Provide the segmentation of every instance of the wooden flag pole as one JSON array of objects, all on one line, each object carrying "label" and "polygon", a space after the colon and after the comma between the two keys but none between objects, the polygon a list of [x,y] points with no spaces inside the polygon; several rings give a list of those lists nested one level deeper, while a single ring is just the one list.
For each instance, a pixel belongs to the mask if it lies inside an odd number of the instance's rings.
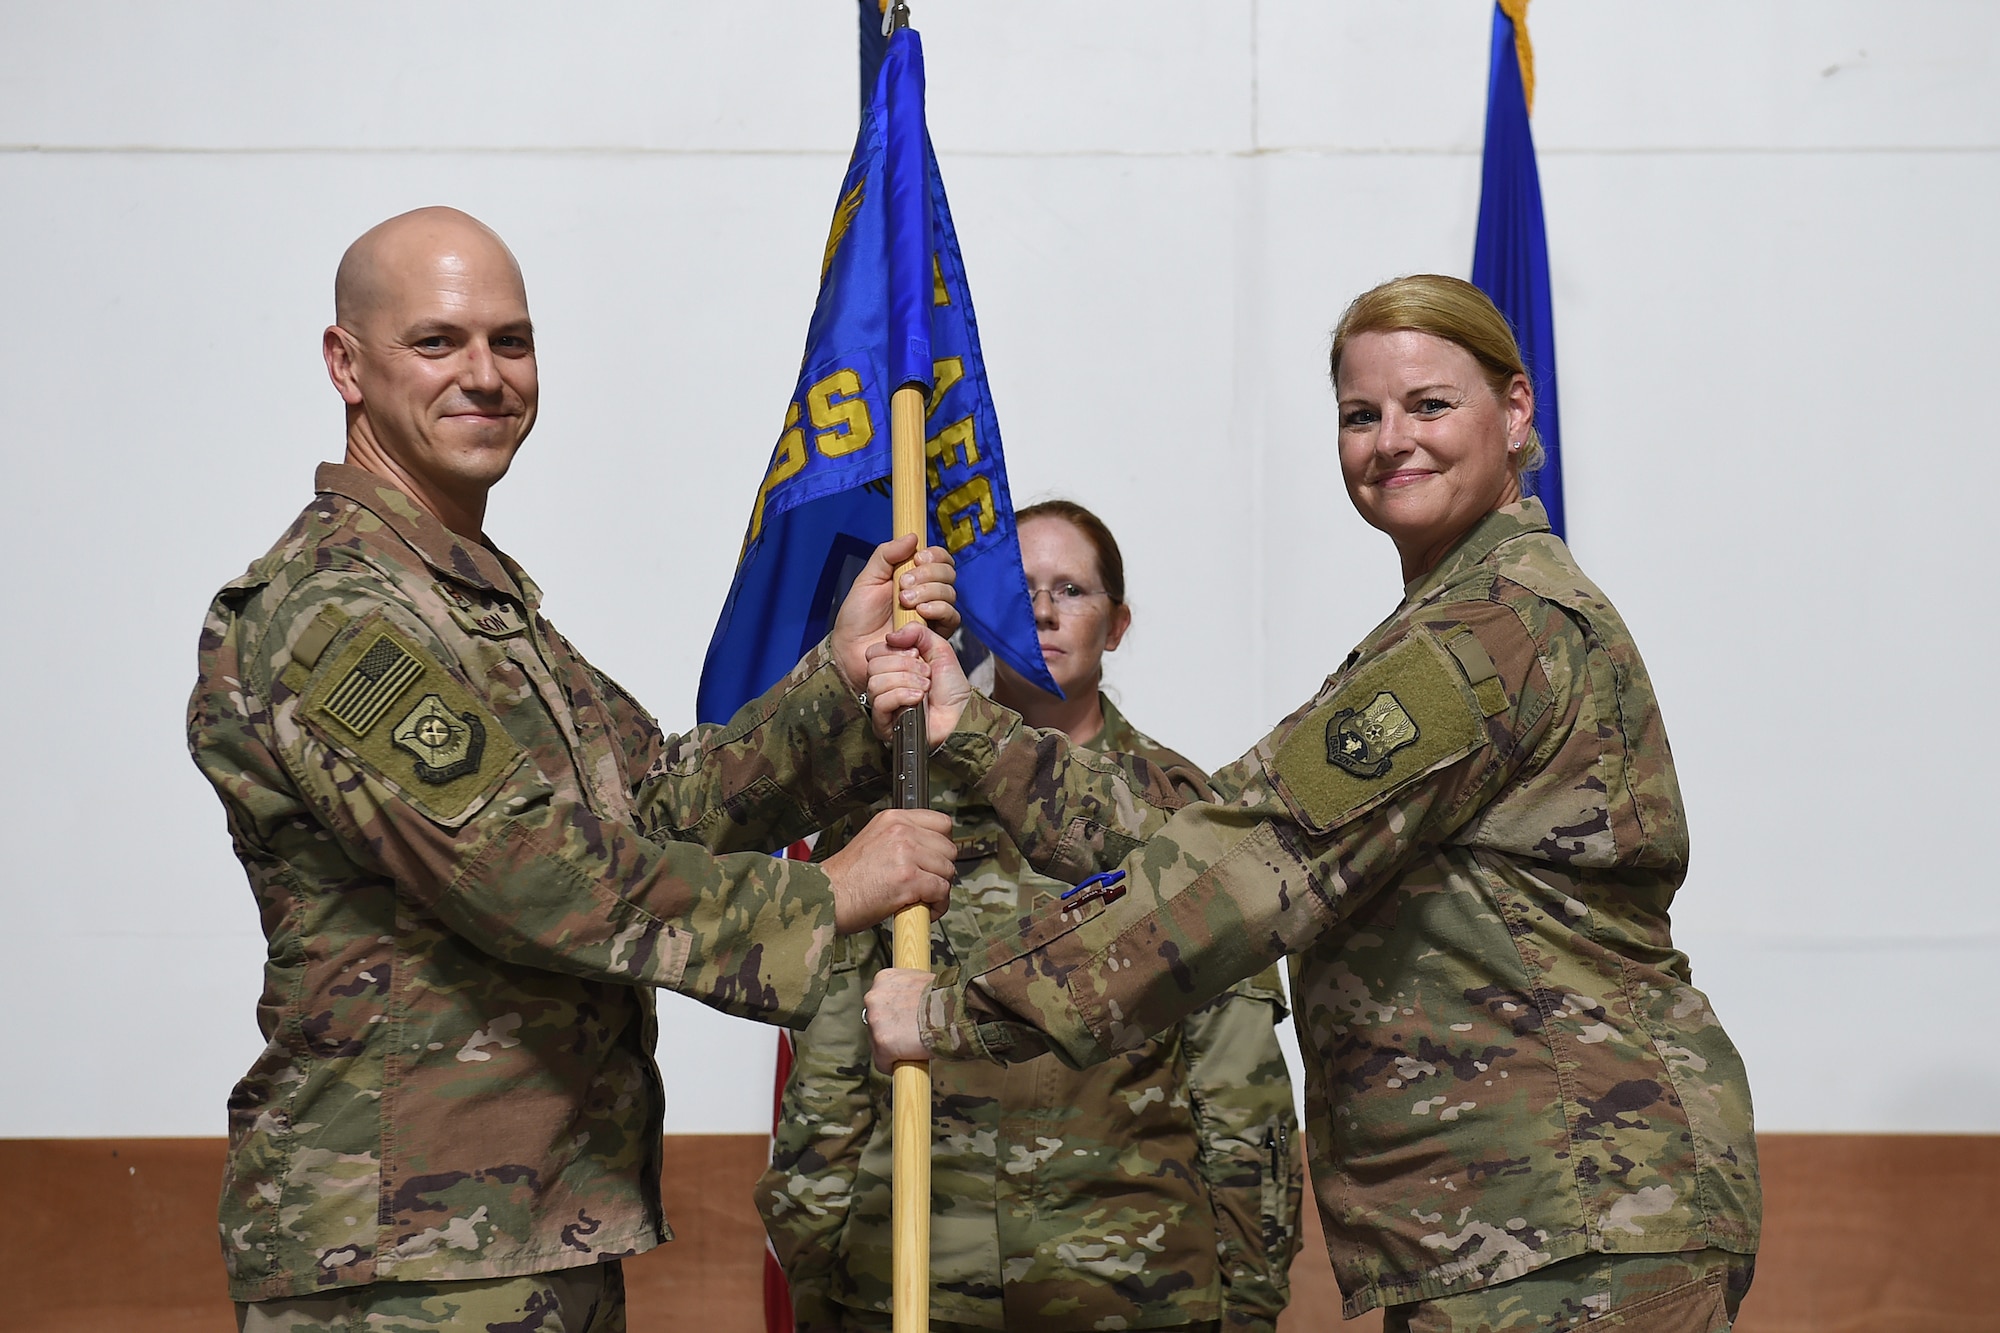
[{"label": "wooden flag pole", "polygon": [[[928,1333],[932,1097],[927,1063],[919,1061],[898,1061],[893,1072],[893,1245],[892,1326],[895,1333]],[[921,546],[927,533],[927,492],[924,463],[925,390],[912,384],[898,389],[891,399],[892,505],[895,537],[915,533]],[[905,709],[896,720],[894,785],[898,808],[928,808],[926,709],[921,706]],[[894,919],[893,963],[900,968],[931,970],[929,913],[920,905],[902,909]],[[898,596],[893,615],[897,628],[920,618],[917,612],[902,607]]]}]

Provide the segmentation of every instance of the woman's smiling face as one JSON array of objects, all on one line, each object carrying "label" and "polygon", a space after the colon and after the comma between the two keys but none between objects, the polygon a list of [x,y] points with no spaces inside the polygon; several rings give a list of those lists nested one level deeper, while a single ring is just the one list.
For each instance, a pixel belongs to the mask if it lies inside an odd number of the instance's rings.
[{"label": "woman's smiling face", "polygon": [[1423,576],[1482,516],[1520,498],[1519,478],[1510,461],[1526,439],[1533,415],[1532,393],[1524,376],[1514,375],[1503,394],[1495,394],[1476,358],[1457,344],[1426,333],[1400,330],[1357,334],[1345,344],[1338,368],[1339,454],[1344,480],[1354,506],[1367,523],[1390,535],[1401,555],[1406,583]]}]

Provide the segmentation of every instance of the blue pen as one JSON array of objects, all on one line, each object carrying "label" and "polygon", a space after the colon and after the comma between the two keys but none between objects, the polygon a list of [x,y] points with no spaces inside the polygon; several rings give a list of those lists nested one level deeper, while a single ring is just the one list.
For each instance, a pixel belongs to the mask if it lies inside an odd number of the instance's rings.
[{"label": "blue pen", "polygon": [[1060,899],[1067,904],[1073,900],[1084,901],[1094,897],[1108,903],[1122,897],[1125,891],[1121,884],[1127,874],[1121,868],[1091,875],[1063,892]]}]

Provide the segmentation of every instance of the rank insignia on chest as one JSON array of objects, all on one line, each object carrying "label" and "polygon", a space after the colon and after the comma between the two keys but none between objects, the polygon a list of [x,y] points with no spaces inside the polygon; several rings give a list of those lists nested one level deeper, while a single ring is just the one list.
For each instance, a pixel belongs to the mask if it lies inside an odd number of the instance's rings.
[{"label": "rank insignia on chest", "polygon": [[1393,693],[1381,690],[1363,709],[1342,708],[1335,713],[1326,726],[1327,762],[1357,777],[1376,778],[1388,773],[1394,753],[1418,741],[1419,728]]},{"label": "rank insignia on chest", "polygon": [[426,784],[441,785],[477,770],[485,747],[485,727],[474,712],[454,715],[437,694],[426,694],[392,732],[393,744],[415,757],[415,775]]}]

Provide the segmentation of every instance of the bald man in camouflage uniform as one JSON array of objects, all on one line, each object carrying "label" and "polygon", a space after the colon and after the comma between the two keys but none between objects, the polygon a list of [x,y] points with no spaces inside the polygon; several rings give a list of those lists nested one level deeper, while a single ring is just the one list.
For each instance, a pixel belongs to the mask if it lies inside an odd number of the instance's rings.
[{"label": "bald man in camouflage uniform", "polygon": [[[1052,1054],[1006,1067],[960,1062],[934,1066],[930,1273],[932,1329],[1034,1329],[1062,1333],[1103,1328],[1272,1330],[1287,1301],[1301,1195],[1292,1084],[1272,1028],[1287,1012],[1276,968],[1245,981],[1167,1032],[1100,1064],[1074,1071]],[[871,1068],[862,994],[892,953],[879,930],[846,938],[824,1004],[797,1044],[796,1062],[783,1094],[771,1163],[754,1196],[789,1281],[799,1333],[889,1329],[892,1286],[892,1089],[889,1077]],[[984,804],[946,787],[933,792],[935,808],[953,812],[959,866],[952,905],[932,929],[932,957],[945,975],[1023,917],[1054,908],[1068,885],[1034,872]],[[1089,748],[1140,755],[1172,773],[1191,798],[1212,794],[1190,762],[1134,727],[1107,697],[1099,699],[1104,724]]]},{"label": "bald man in camouflage uniform", "polygon": [[[532,332],[518,268],[497,235],[454,210],[426,209],[381,224],[343,258],[326,361],[348,408],[347,463],[320,467],[314,499],[270,552],[220,591],[205,624],[187,729],[194,759],[220,795],[270,941],[258,1018],[268,1046],[232,1094],[220,1237],[244,1329],[503,1330],[509,1333],[612,1333],[625,1327],[619,1260],[669,1238],[658,1195],[663,1105],[651,987],[672,988],[739,1017],[798,1025],[820,1003],[838,931],[860,929],[910,901],[942,906],[952,858],[945,816],[907,811],[870,823],[845,863],[808,867],[763,853],[880,798],[887,763],[840,668],[858,675],[862,642],[886,629],[893,590],[886,547],[859,579],[832,638],[728,724],[674,739],[547,623],[536,584],[483,536],[484,501],[533,423],[537,399]],[[949,575],[922,563],[903,600],[949,619]]]},{"label": "bald man in camouflage uniform", "polygon": [[[1017,1060],[1052,1049],[1081,1064],[1112,1057],[1284,954],[1292,957],[1296,1019],[1306,1060],[1309,1163],[1348,1317],[1386,1305],[1389,1330],[1567,1327],[1598,1318],[1626,1327],[1711,1333],[1727,1327],[1752,1274],[1761,1203],[1744,1065],[1670,938],[1667,909],[1686,872],[1688,835],[1673,763],[1647,671],[1621,617],[1552,535],[1539,502],[1525,498],[1481,517],[1307,703],[1216,781],[1236,799],[1191,805],[1162,772],[1138,760],[1087,753],[965,690],[946,647],[932,640],[934,773],[988,801],[1033,866],[1069,882],[1119,866],[1118,885],[994,940],[955,986],[886,968],[867,997],[877,1057]],[[876,673],[870,691],[883,709],[895,675]]]}]

